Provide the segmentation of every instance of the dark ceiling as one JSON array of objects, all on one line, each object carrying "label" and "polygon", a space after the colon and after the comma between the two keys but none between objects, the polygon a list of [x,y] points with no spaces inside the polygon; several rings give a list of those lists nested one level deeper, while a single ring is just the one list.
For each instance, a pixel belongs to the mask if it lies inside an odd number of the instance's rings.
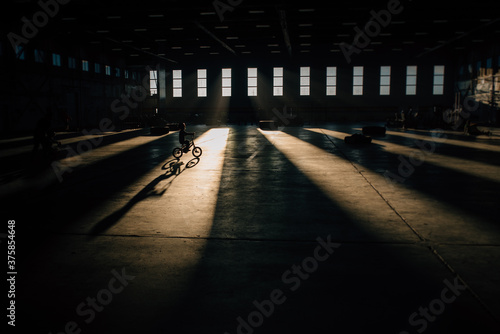
[{"label": "dark ceiling", "polygon": [[[372,1],[319,1],[313,0],[296,2],[251,0],[159,1],[144,0],[138,1],[124,0],[120,1],[72,0],[56,9],[46,25],[40,28],[40,38],[62,41],[78,41],[79,45],[87,46],[124,57],[129,64],[144,64],[158,58],[179,63],[188,59],[209,59],[248,55],[254,57],[326,57],[343,55],[342,42],[345,50],[355,43],[356,29],[363,30],[374,14],[394,5],[394,13],[379,19],[391,22],[380,24],[375,20],[370,26],[370,41],[359,40],[358,47],[366,55],[374,54],[407,55],[419,56],[430,55],[437,50],[458,51],[485,44],[492,45],[498,42],[500,34],[500,1],[470,1],[451,4],[443,1],[433,1],[401,0],[399,7],[396,0]],[[22,27],[21,17],[31,19],[41,8],[37,1],[11,1],[12,8],[3,12],[4,37],[8,32],[20,32]],[[49,3],[56,0],[41,0]]]}]

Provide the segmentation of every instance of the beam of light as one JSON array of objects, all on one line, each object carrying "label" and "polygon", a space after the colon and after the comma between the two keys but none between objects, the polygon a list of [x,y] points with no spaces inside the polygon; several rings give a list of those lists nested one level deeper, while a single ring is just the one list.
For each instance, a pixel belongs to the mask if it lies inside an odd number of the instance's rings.
[{"label": "beam of light", "polygon": [[[224,155],[229,132],[229,128],[215,128],[208,131],[195,140],[196,145],[202,148],[203,153],[199,158],[195,158],[190,151],[177,160],[171,156],[165,160],[156,168],[125,188],[118,195],[118,199],[114,198],[104,203],[97,209],[99,217],[95,217],[95,213],[90,214],[95,218],[85,218],[87,232],[93,229],[115,235],[152,235],[166,237],[190,237],[205,238],[209,236],[214,219],[224,160]],[[103,222],[105,230],[88,225],[100,225],[95,220]],[[115,209],[117,200],[123,204],[119,210]],[[112,215],[112,225],[108,222]],[[176,170],[170,169],[173,163]]]},{"label": "beam of light", "polygon": [[[356,171],[350,162],[342,157],[337,156],[293,136],[280,131],[264,131],[258,130],[293,164],[334,203],[350,216],[362,229],[374,234],[389,238],[393,236],[402,237],[408,230],[399,217],[374,190],[361,174]],[[415,241],[414,236],[410,240]]]},{"label": "beam of light", "polygon": [[266,118],[269,116],[265,116],[265,111],[261,109],[266,107],[265,106],[269,105],[268,96],[267,94],[262,94],[262,92],[272,92],[272,85],[268,84],[272,82],[272,78],[267,77],[264,72],[263,72],[257,68],[257,96],[252,96],[248,97],[249,102],[255,114],[254,114],[257,120],[262,119],[262,117]]},{"label": "beam of light", "polygon": [[[451,131],[445,131],[443,130],[439,131],[412,129],[412,132],[386,131],[387,135],[397,136],[407,138],[418,140],[430,141],[434,141],[438,143],[446,143],[447,145],[451,145],[476,149],[494,152],[500,152],[500,146],[494,145],[489,144],[489,143],[473,141],[467,141],[449,138],[447,138],[446,134],[455,135],[458,133]],[[423,135],[412,133],[413,131],[418,132],[426,133],[429,135]],[[353,130],[362,131],[362,128],[353,128]]]},{"label": "beam of light", "polygon": [[[172,132],[162,136],[140,136],[103,146],[99,146],[100,141],[105,136],[111,136],[114,134],[95,135],[81,136],[61,141],[63,146],[72,143],[82,143],[77,145],[75,149],[59,152],[67,156],[51,163],[51,167],[44,169],[38,174],[36,178],[18,178],[13,181],[3,185],[0,191],[0,196],[14,195],[26,191],[37,191],[43,189],[48,186],[64,180],[65,175],[78,169],[92,165],[102,160],[121,154],[125,152],[172,134]],[[156,152],[152,152],[152,156],[165,154],[164,150]],[[22,149],[31,151],[33,147],[27,148],[23,147]],[[43,149],[39,148],[40,152]]]},{"label": "beam of light", "polygon": [[[383,150],[390,153],[407,157],[421,157],[425,163],[448,169],[480,178],[500,183],[500,167],[493,165],[481,162],[455,157],[443,155],[432,151],[425,152],[419,148],[396,144],[376,139],[372,139],[372,144],[380,145]],[[307,129],[307,130],[327,135],[334,138],[342,140],[351,134],[325,129]],[[407,138],[412,138],[416,140],[423,140],[429,142],[433,142],[433,138],[426,136],[420,136],[416,135],[415,137],[410,134],[406,134]],[[442,138],[436,138],[435,142],[440,143],[447,142]]]},{"label": "beam of light", "polygon": [[[470,243],[481,242],[495,244],[496,240],[493,233],[485,233],[482,224],[474,224],[479,220],[464,210],[442,202],[436,202],[435,198],[430,197],[397,183],[390,183],[384,176],[379,173],[361,168],[343,157],[335,155],[295,137],[282,132],[270,131],[260,131],[267,138],[272,138],[272,144],[282,153],[328,197],[347,213],[351,215],[362,228],[372,233],[387,237],[394,236],[402,238],[404,233],[408,233],[408,226],[415,232],[420,228],[427,232],[422,237],[431,239]],[[425,216],[416,216],[415,210],[425,211]],[[308,129],[306,130],[322,133],[326,129]],[[464,237],[460,231],[468,230],[468,235]],[[345,134],[336,131],[337,136],[342,134],[342,139]],[[401,224],[402,219],[407,225]]]},{"label": "beam of light", "polygon": [[[95,135],[85,135],[64,139],[58,140],[57,133],[55,139],[61,142],[62,146],[71,144],[86,140],[93,141],[98,140],[101,138],[118,134],[121,134],[132,131],[138,131],[135,129],[131,130],[125,130],[119,133],[113,132],[106,132],[101,134]],[[34,145],[24,145],[24,146],[2,150],[0,152],[0,158],[2,158],[14,155],[28,153],[32,151]],[[30,136],[31,137],[27,137],[17,138],[4,141],[6,142],[13,142],[27,139],[31,139],[34,137]],[[42,150],[41,146],[38,150]]]},{"label": "beam of light", "polygon": [[[138,277],[133,281],[147,288],[137,290],[139,297],[147,296],[149,303],[155,306],[162,312],[175,312],[185,296],[192,288],[198,266],[202,260],[214,220],[229,130],[224,127],[209,130],[195,139],[196,145],[202,147],[203,153],[199,158],[194,158],[191,152],[185,154],[178,160],[170,156],[125,188],[109,197],[83,216],[64,227],[63,233],[87,234],[88,238],[83,241],[77,238],[76,242],[89,254],[108,264],[125,259],[128,272]],[[47,258],[57,258],[58,254],[64,254],[71,251],[66,241],[58,244],[58,252]],[[146,317],[156,322],[157,314]],[[158,296],[169,296],[167,302]],[[95,271],[99,274],[101,266],[97,265]],[[145,271],[150,275],[142,275]]]},{"label": "beam of light", "polygon": [[419,140],[433,140],[437,142],[442,143],[446,142],[446,144],[451,145],[476,149],[494,152],[500,152],[500,146],[492,145],[487,143],[474,141],[466,141],[448,138],[444,138],[445,134],[443,134],[444,136],[440,138],[429,137],[429,136],[410,133],[401,132],[393,131],[385,131],[389,135],[404,137]]},{"label": "beam of light", "polygon": [[[212,87],[208,88],[208,98],[207,102],[203,102],[206,100],[200,99],[201,103],[207,103],[210,109],[205,116],[207,123],[216,124],[226,124],[226,122],[228,115],[230,101],[232,97],[222,97],[222,71],[219,71],[217,78],[214,82],[210,81],[207,82],[207,86],[213,83]],[[234,88],[231,84],[232,96],[234,93]],[[233,75],[231,80],[235,80],[234,79]]]},{"label": "beam of light", "polygon": [[30,136],[27,136],[23,137],[18,137],[14,138],[0,139],[0,144],[9,143],[19,141],[32,139],[34,137]]},{"label": "beam of light", "polygon": [[[92,165],[100,161],[105,158],[110,158],[154,141],[173,134],[177,132],[169,132],[168,134],[157,136],[144,136],[144,135],[121,141],[100,147],[91,137],[86,137],[78,141],[85,141],[87,145],[82,145],[80,152],[77,145],[76,153],[79,155],[72,155],[69,152],[68,156],[62,159],[58,160],[58,162],[63,168],[67,166],[73,168],[72,166],[78,167],[83,167]],[[166,154],[162,150],[161,152],[157,152],[157,154]]]}]

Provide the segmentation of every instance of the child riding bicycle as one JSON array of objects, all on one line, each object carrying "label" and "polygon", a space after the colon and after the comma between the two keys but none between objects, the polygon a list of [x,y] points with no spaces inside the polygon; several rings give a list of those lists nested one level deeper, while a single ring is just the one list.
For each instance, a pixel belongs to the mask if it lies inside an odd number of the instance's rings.
[{"label": "child riding bicycle", "polygon": [[190,141],[185,139],[186,135],[189,135],[194,136],[195,133],[193,132],[186,132],[186,124],[184,123],[180,123],[179,126],[180,131],[179,134],[179,141],[181,145],[184,145],[184,151],[186,154],[189,150],[190,144],[191,143]]},{"label": "child riding bicycle", "polygon": [[[186,132],[186,127],[185,123],[179,123],[179,141],[182,147],[177,147],[173,149],[172,153],[173,157],[178,159],[185,153],[189,152],[192,146],[192,153],[195,158],[199,158],[202,153],[202,149],[194,144],[194,138],[194,132],[190,133],[191,132]],[[193,139],[190,141],[185,138],[185,137],[189,135],[193,137]]]}]

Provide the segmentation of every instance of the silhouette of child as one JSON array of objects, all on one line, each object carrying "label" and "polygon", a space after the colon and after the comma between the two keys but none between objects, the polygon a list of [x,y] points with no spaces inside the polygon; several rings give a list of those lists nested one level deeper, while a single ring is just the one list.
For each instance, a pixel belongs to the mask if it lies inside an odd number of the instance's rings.
[{"label": "silhouette of child", "polygon": [[194,132],[186,132],[186,124],[184,123],[180,123],[179,126],[180,131],[179,134],[179,141],[181,145],[184,144],[185,146],[184,152],[188,152],[189,150],[190,141],[185,139],[186,135],[194,135]]},{"label": "silhouette of child", "polygon": [[50,148],[52,143],[51,138],[51,126],[52,114],[49,108],[45,115],[37,122],[35,127],[33,140],[34,144],[32,151],[32,160],[36,157],[39,147],[42,146],[44,155],[48,155],[49,151],[49,146]]}]

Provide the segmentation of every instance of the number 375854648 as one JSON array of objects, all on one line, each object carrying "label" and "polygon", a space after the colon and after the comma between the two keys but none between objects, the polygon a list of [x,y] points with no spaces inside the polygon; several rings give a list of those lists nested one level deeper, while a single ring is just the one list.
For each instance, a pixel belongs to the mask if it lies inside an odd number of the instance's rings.
[{"label": "number 375854648", "polygon": [[9,220],[8,223],[8,237],[7,235],[8,243],[8,247],[7,245],[8,253],[8,265],[10,270],[14,270],[15,268],[15,251],[16,247],[15,242],[15,221],[13,220]]}]

